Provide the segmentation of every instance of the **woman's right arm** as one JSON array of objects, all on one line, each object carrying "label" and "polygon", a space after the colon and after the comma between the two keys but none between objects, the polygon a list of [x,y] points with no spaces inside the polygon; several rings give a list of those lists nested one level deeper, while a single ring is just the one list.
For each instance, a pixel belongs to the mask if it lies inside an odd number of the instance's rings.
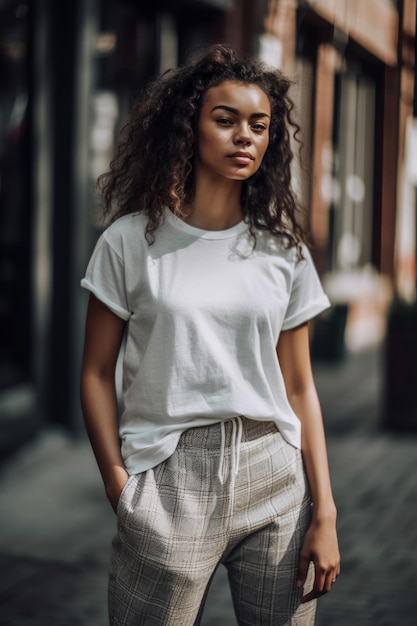
[{"label": "woman's right arm", "polygon": [[116,509],[120,494],[128,478],[121,453],[118,426],[118,408],[115,378],[116,366],[125,328],[125,321],[121,319],[92,294],[90,295],[87,313],[81,379],[81,404],[87,431],[105,487],[106,494],[114,510]]}]

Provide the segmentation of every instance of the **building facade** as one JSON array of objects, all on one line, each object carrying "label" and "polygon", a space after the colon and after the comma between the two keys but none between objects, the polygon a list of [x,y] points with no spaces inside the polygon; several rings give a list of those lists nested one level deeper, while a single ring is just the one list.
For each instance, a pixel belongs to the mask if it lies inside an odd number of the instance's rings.
[{"label": "building facade", "polygon": [[78,389],[86,295],[78,285],[101,226],[96,210],[95,179],[107,166],[119,130],[128,113],[134,93],[146,79],[182,61],[189,52],[215,41],[229,42],[241,51],[257,54],[294,77],[294,99],[303,130],[303,156],[294,173],[302,200],[308,208],[316,262],[340,316],[348,318],[351,345],[377,320],[381,324],[380,303],[401,284],[415,284],[415,247],[409,236],[406,259],[397,234],[405,231],[414,212],[399,209],[404,203],[404,166],[411,142],[405,142],[414,103],[415,0],[339,0],[333,3],[322,0],[155,0],[147,2],[132,0],[4,0],[0,1],[0,329],[0,453],[10,451],[46,425],[63,426],[76,434],[83,432]]}]

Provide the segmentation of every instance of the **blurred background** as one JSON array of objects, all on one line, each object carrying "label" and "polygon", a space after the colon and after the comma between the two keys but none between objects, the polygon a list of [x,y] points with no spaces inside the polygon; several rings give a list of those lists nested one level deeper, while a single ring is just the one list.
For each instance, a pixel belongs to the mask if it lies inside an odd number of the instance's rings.
[{"label": "blurred background", "polygon": [[[87,293],[78,286],[101,228],[95,192],[96,177],[106,169],[135,94],[145,80],[183,61],[187,54],[213,42],[226,42],[285,71],[294,80],[293,97],[303,133],[302,159],[294,163],[294,182],[307,211],[314,243],[313,257],[333,306],[312,325],[312,356],[323,407],[342,528],[352,530],[351,518],[342,505],[358,506],[370,525],[379,523],[386,512],[382,503],[395,502],[398,516],[386,532],[406,538],[400,561],[390,561],[390,567],[417,568],[410,556],[415,539],[415,521],[400,529],[397,523],[417,514],[417,479],[411,484],[416,468],[417,399],[416,216],[417,157],[417,91],[415,79],[416,0],[0,0],[0,501],[3,539],[0,554],[10,574],[0,591],[4,607],[2,624],[105,624],[100,619],[84,618],[60,611],[61,619],[37,615],[32,601],[17,595],[22,581],[35,580],[39,571],[68,585],[68,576],[81,573],[95,571],[103,586],[104,557],[99,555],[114,524],[104,502],[84,518],[84,550],[74,550],[76,523],[71,515],[80,508],[80,484],[86,489],[83,505],[102,502],[103,495],[85,437],[78,392]],[[370,589],[360,605],[344,604],[345,622],[332,602],[322,624],[412,624],[410,596],[399,592],[398,605],[382,608],[378,617],[370,617]],[[353,503],[351,490],[379,470],[382,478]],[[349,554],[370,543],[369,535],[349,535]],[[92,519],[102,520],[105,538],[85,534]],[[387,554],[372,554],[366,564],[388,570]],[[359,553],[350,563],[351,577],[363,564]],[[65,534],[51,539],[53,517]],[[50,565],[60,558],[67,564],[65,572]],[[365,508],[377,491],[372,510]],[[222,615],[216,623],[233,624]],[[407,612],[397,619],[400,604]],[[32,612],[21,613],[32,602]],[[97,595],[95,609],[103,603]]]}]

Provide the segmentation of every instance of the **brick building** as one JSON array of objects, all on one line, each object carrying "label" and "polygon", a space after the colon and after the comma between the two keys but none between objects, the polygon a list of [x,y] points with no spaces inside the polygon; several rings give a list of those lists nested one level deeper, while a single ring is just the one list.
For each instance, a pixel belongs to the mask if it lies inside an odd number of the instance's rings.
[{"label": "brick building", "polygon": [[[414,197],[405,183],[406,156],[412,148],[412,118],[414,103],[414,57],[416,0],[339,0],[330,2],[322,0],[64,0],[0,0],[0,329],[0,453],[13,449],[46,424],[62,425],[76,433],[83,432],[78,397],[78,380],[86,297],[78,285],[100,227],[95,217],[94,180],[105,168],[118,131],[126,116],[133,94],[145,79],[181,61],[188,52],[213,41],[227,41],[243,51],[258,54],[295,77],[294,96],[304,132],[305,164],[296,172],[300,193],[309,211],[316,262],[334,300],[340,318],[347,314],[350,344],[381,320],[380,305],[399,287],[412,298],[415,279],[415,244],[410,236],[413,212],[404,208],[405,188]],[[407,246],[398,245],[399,233],[408,233]]]}]

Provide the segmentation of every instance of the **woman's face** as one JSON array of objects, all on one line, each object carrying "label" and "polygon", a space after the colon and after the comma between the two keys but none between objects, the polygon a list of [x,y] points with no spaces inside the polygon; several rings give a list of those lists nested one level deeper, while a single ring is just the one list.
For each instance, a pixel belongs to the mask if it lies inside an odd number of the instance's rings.
[{"label": "woman's face", "polygon": [[257,172],[269,144],[269,129],[271,117],[271,107],[268,96],[261,88],[254,84],[248,84],[232,81],[227,81],[208,89],[204,95],[199,116],[195,167],[199,175],[204,174],[239,181],[245,180]]}]

